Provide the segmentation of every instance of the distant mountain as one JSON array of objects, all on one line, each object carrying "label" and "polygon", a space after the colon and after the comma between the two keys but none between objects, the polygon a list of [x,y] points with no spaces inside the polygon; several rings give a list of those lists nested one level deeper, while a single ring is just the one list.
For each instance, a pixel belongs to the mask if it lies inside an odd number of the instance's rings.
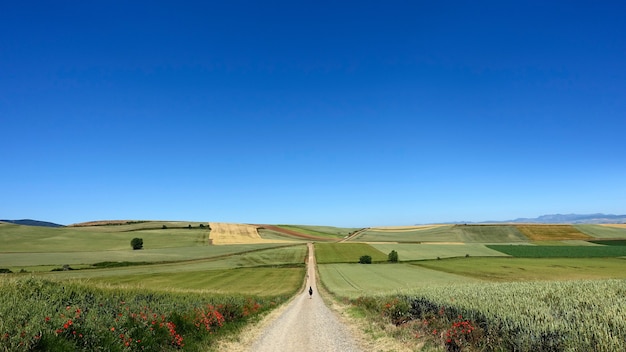
[{"label": "distant mountain", "polygon": [[0,222],[12,223],[13,224],[32,226],[51,227],[62,227],[65,225],[62,225],[50,222],[41,221],[29,219],[23,219],[21,220],[0,220]]},{"label": "distant mountain", "polygon": [[538,223],[553,224],[557,223],[572,224],[596,224],[619,223],[626,223],[626,215],[616,215],[610,214],[597,213],[593,214],[552,214],[544,215],[534,218],[518,218],[514,220],[506,221],[499,221],[502,222],[527,223]]}]

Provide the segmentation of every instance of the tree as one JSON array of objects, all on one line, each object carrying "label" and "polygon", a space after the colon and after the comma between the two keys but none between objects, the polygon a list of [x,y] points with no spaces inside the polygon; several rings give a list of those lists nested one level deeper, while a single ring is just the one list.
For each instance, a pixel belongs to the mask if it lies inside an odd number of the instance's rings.
[{"label": "tree", "polygon": [[399,258],[398,257],[398,253],[394,250],[392,250],[388,255],[388,261],[391,262],[395,263],[398,262]]},{"label": "tree", "polygon": [[140,238],[133,238],[131,241],[131,246],[133,249],[134,250],[138,250],[143,248],[143,240]]},{"label": "tree", "polygon": [[360,256],[359,263],[364,264],[370,264],[372,263],[372,259],[371,256],[367,255]]}]

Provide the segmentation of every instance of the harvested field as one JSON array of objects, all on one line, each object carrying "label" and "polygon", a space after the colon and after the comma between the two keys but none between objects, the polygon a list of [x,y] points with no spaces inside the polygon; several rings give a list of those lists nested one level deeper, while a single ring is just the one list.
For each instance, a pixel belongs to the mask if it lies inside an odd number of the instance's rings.
[{"label": "harvested field", "polygon": [[267,243],[291,243],[291,241],[274,239],[263,239],[257,231],[257,227],[253,225],[224,223],[210,223],[211,230],[210,237],[213,245],[236,244]]},{"label": "harvested field", "polygon": [[531,240],[535,241],[558,240],[581,240],[592,239],[592,237],[581,232],[572,225],[515,225],[516,228]]},{"label": "harvested field", "polygon": [[602,224],[599,226],[613,227],[626,229],[626,224]]}]

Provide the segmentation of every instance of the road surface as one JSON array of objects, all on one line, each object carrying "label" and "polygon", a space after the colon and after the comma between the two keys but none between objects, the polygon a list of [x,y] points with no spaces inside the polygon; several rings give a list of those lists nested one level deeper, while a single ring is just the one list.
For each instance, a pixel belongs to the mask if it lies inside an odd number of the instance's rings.
[{"label": "road surface", "polygon": [[[326,305],[318,293],[316,284],[315,259],[313,245],[309,244],[309,252],[307,272],[307,282],[305,290],[289,303],[287,307],[273,320],[269,322],[264,326],[256,339],[250,347],[248,351],[261,352],[310,352],[328,352],[333,351],[352,352],[362,351],[346,326],[339,321],[336,316]],[[309,287],[313,288],[313,296],[309,297]]]}]

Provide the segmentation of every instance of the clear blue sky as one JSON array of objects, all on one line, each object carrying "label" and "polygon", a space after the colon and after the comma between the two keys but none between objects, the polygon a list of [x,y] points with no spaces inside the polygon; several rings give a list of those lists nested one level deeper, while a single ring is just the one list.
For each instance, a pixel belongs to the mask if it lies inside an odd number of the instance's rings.
[{"label": "clear blue sky", "polygon": [[149,219],[348,226],[405,225],[434,222],[500,220],[554,213],[626,213],[626,4],[619,1],[234,1],[7,1],[0,7],[0,219],[30,218],[67,224],[99,219]]}]

